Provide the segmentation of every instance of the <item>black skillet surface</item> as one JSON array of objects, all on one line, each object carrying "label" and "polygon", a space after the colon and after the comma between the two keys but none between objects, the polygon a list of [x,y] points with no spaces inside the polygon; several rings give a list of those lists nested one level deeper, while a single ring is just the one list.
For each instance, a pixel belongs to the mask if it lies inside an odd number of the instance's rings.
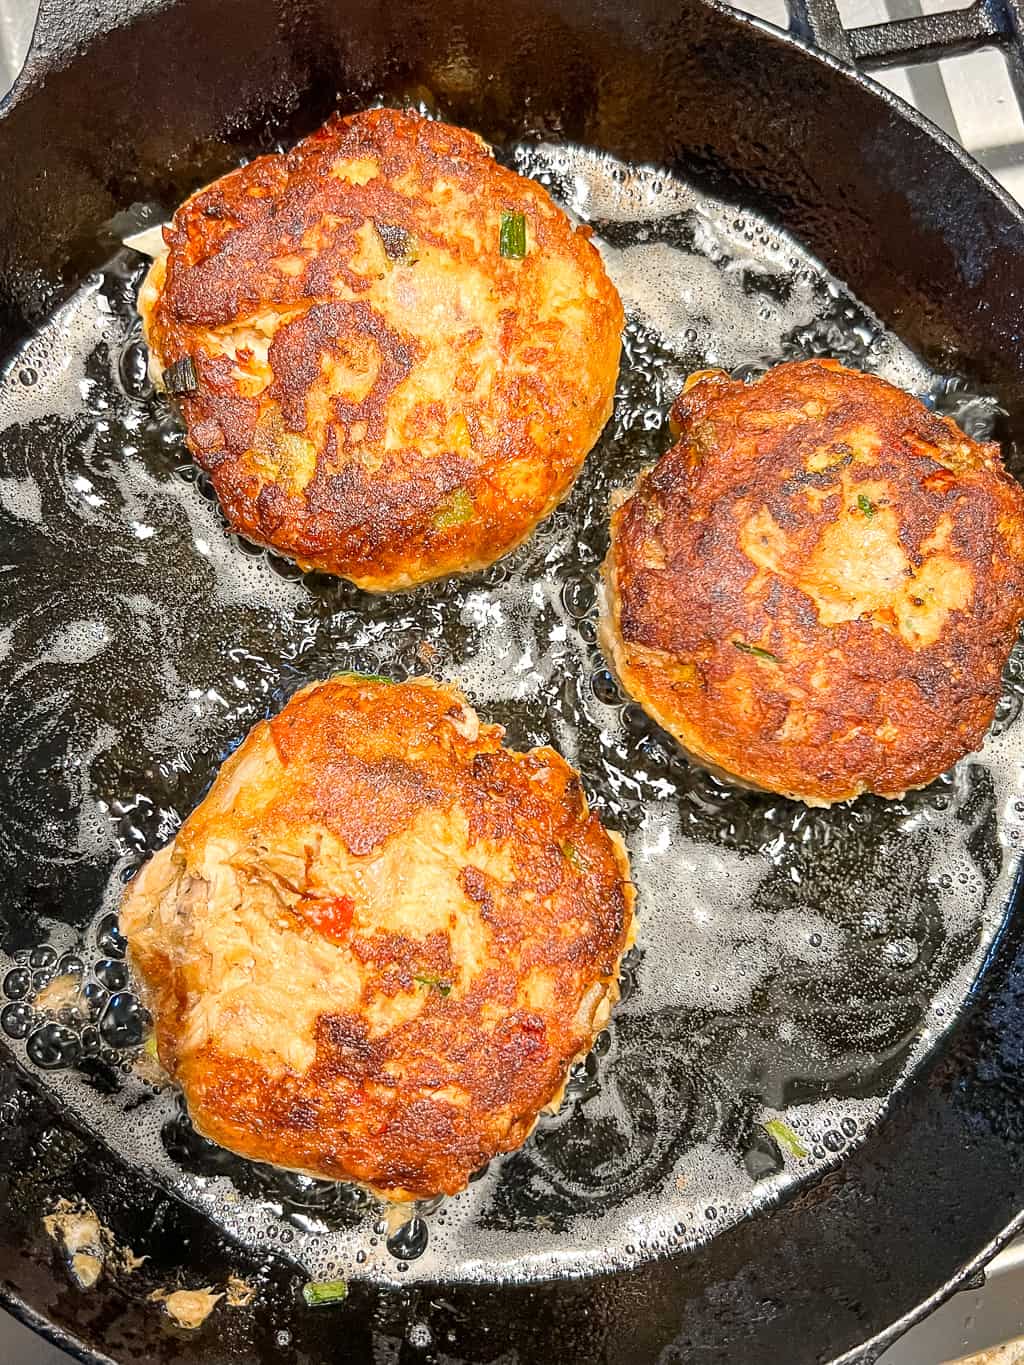
[{"label": "black skillet surface", "polygon": [[[1024,422],[1024,346],[1021,339],[1024,227],[1019,213],[956,149],[938,140],[884,94],[779,36],[706,5],[508,5],[481,12],[476,6],[272,5],[200,2],[175,5],[113,4],[71,14],[46,4],[29,69],[0,121],[5,193],[0,209],[0,325],[6,353],[104,253],[95,229],[136,199],[170,203],[266,141],[290,137],[386,85],[442,84],[449,55],[462,79],[445,92],[447,114],[500,143],[528,128],[607,149],[624,158],[663,163],[787,227],[936,369],[963,372],[1000,399],[1017,431]],[[1000,937],[976,994],[939,1051],[896,1098],[886,1120],[831,1174],[718,1236],[700,1251],[651,1262],[636,1271],[526,1286],[419,1285],[395,1292],[354,1285],[346,1306],[311,1314],[299,1298],[302,1277],[281,1259],[256,1257],[225,1239],[204,1217],[158,1190],[82,1130],[0,1049],[0,1196],[4,1209],[0,1266],[7,1303],[64,1342],[123,1361],[565,1360],[742,1362],[871,1359],[891,1324],[961,1274],[1018,1214],[1022,1166],[1021,1013],[1024,965],[1019,929],[1011,921]],[[218,1317],[216,1331],[189,1336],[108,1280],[87,1295],[73,1289],[39,1226],[57,1195],[86,1197],[106,1224],[143,1255],[150,1283],[222,1284],[230,1272],[261,1285],[254,1307]],[[80,871],[14,865],[9,869],[6,925],[12,932],[93,893]]]}]

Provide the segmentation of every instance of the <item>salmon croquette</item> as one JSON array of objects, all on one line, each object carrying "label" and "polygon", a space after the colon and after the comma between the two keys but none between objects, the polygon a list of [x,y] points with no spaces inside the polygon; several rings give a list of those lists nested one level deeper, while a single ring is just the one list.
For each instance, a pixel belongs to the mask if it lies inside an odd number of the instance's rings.
[{"label": "salmon croquette", "polygon": [[619,959],[631,941],[633,893],[624,845],[588,809],[578,775],[549,747],[521,753],[502,748],[502,728],[482,723],[456,689],[421,680],[400,684],[346,674],[301,690],[275,719],[258,724],[223,766],[211,790],[171,842],[144,867],[126,893],[120,921],[155,1019],[159,1060],[181,1086],[197,1130],[240,1155],[328,1179],[360,1182],[389,1200],[404,1201],[457,1192],[490,1157],[521,1145],[542,1110],[558,1106],[571,1063],[586,1054],[618,997]]},{"label": "salmon croquette", "polygon": [[155,379],[179,401],[192,454],[210,477],[233,528],[303,566],[346,577],[368,591],[385,591],[487,566],[522,542],[567,494],[611,412],[619,362],[623,307],[585,228],[575,228],[542,187],[500,165],[476,134],[410,113],[379,109],[333,120],[287,153],[263,156],[196,193],[177,212],[138,299]]},{"label": "salmon croquette", "polygon": [[1002,466],[998,445],[973,442],[955,424],[884,381],[826,359],[781,364],[748,386],[717,370],[693,375],[671,411],[677,442],[613,511],[601,628],[603,648],[629,694],[698,761],[747,785],[822,806],[870,792],[889,798],[928,783],[984,740],[1000,692],[1001,676],[1024,614],[1024,492]]}]

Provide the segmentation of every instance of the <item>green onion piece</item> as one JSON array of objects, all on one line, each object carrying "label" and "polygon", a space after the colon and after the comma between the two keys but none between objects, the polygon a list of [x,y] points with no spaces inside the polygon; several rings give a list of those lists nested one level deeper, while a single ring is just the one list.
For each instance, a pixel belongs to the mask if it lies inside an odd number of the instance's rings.
[{"label": "green onion piece", "polygon": [[502,212],[500,225],[499,242],[500,256],[507,258],[523,258],[526,254],[526,221],[524,213]]},{"label": "green onion piece", "polygon": [[155,1033],[151,1033],[144,1042],[143,1047],[143,1051],[154,1060],[158,1060],[157,1040]]},{"label": "green onion piece", "polygon": [[790,1153],[793,1157],[798,1159],[806,1157],[808,1153],[791,1127],[781,1119],[768,1119],[762,1125],[766,1132]]},{"label": "green onion piece", "polygon": [[733,640],[732,642],[735,648],[741,652],[747,654],[775,663],[779,662],[777,656],[759,646],[750,644],[744,641],[738,640]]},{"label": "green onion piece", "polygon": [[413,980],[429,989],[435,990],[441,995],[445,997],[451,992],[452,986],[450,982],[433,977],[418,975],[414,975]]},{"label": "green onion piece", "polygon": [[472,518],[475,509],[473,500],[465,490],[460,488],[454,491],[438,508],[433,520],[434,528],[443,529],[466,523]]},{"label": "green onion piece", "polygon": [[858,495],[857,504],[860,511],[866,518],[870,519],[874,516],[876,509],[873,503],[863,493]]},{"label": "green onion piece", "polygon": [[581,865],[581,860],[576,848],[571,842],[565,842],[560,845],[563,856],[574,868],[579,869]]},{"label": "green onion piece", "polygon": [[197,391],[199,387],[198,377],[195,365],[191,355],[186,355],[164,370],[162,374],[162,381],[166,390],[173,395],[178,396],[189,394]]},{"label": "green onion piece", "polygon": [[364,681],[380,683],[390,685],[395,685],[395,680],[384,675],[365,673],[352,670],[346,670],[334,674],[333,677],[339,679],[351,679],[359,681]]},{"label": "green onion piece", "polygon": [[402,227],[395,224],[374,222],[374,227],[383,247],[385,254],[390,261],[405,265],[412,265],[417,259],[416,239]]},{"label": "green onion piece", "polygon": [[342,1280],[320,1282],[308,1282],[303,1287],[302,1292],[306,1305],[310,1307],[315,1307],[343,1301],[348,1296],[348,1286],[346,1281]]}]

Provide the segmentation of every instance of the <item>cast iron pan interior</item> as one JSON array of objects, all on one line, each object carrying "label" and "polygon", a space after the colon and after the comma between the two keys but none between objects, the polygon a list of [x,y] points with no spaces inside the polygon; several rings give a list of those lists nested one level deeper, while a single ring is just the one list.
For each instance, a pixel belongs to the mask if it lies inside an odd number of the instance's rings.
[{"label": "cast iron pan interior", "polygon": [[[707,4],[521,2],[486,8],[461,0],[443,5],[295,4],[198,0],[177,5],[97,4],[88,13],[45,3],[29,68],[0,118],[5,194],[0,205],[0,336],[6,354],[113,245],[98,229],[135,200],[173,201],[251,152],[311,129],[334,107],[351,108],[382,87],[422,85],[444,94],[446,113],[501,144],[527,128],[668,166],[788,228],[936,369],[964,372],[1005,406],[1017,431],[1024,420],[1024,345],[1020,329],[1024,224],[1018,211],[968,159],[873,86],[775,33]],[[871,1359],[893,1324],[958,1275],[1017,1217],[1021,1176],[1021,1000],[1024,966],[1019,929],[1011,921],[997,941],[977,992],[942,1048],[897,1097],[885,1122],[833,1172],[773,1209],[720,1234],[701,1251],[586,1280],[488,1288],[445,1285],[382,1291],[356,1285],[344,1307],[310,1314],[298,1296],[302,1277],[279,1257],[255,1258],[78,1129],[0,1046],[0,1193],[5,1211],[0,1266],[6,1303],[91,1359],[201,1361],[402,1359],[759,1362]],[[56,1193],[81,1196],[147,1263],[154,1282],[209,1284],[235,1273],[262,1286],[253,1308],[219,1320],[217,1335],[179,1333],[147,1305],[115,1288],[73,1289],[39,1226]],[[13,865],[4,871],[9,929],[96,892],[86,871]]]}]

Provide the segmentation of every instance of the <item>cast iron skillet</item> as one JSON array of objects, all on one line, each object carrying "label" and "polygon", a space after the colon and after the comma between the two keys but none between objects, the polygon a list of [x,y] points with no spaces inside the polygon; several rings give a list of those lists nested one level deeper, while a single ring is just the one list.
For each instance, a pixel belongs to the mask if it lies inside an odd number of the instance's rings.
[{"label": "cast iron skillet", "polygon": [[[538,127],[628,158],[662,163],[785,226],[938,370],[964,372],[1003,403],[1016,430],[1024,428],[1024,216],[967,157],[880,88],[788,37],[701,0],[508,0],[485,6],[474,0],[294,0],[98,0],[87,8],[44,0],[28,66],[0,114],[0,342],[6,354],[101,257],[96,228],[136,199],[172,203],[258,146],[293,137],[386,84],[428,82],[452,52],[476,78],[448,92],[447,113],[498,143]],[[973,997],[957,1024],[868,1139],[828,1176],[715,1238],[705,1249],[588,1280],[490,1288],[424,1285],[399,1293],[355,1285],[345,1306],[312,1314],[301,1303],[301,1276],[282,1260],[258,1261],[73,1125],[0,1044],[0,1299],[27,1322],[86,1360],[186,1362],[408,1360],[785,1362],[872,1361],[892,1338],[965,1279],[1016,1229],[1024,1158],[1024,946],[1012,918],[997,940]],[[222,1283],[230,1272],[263,1284],[253,1308],[218,1317],[218,1330],[190,1336],[104,1282],[88,1295],[72,1289],[39,1225],[56,1194],[79,1196],[167,1282]],[[0,926],[52,914],[83,885],[21,867],[4,874],[9,899]],[[432,1347],[405,1339],[410,1321],[428,1325]]]}]

